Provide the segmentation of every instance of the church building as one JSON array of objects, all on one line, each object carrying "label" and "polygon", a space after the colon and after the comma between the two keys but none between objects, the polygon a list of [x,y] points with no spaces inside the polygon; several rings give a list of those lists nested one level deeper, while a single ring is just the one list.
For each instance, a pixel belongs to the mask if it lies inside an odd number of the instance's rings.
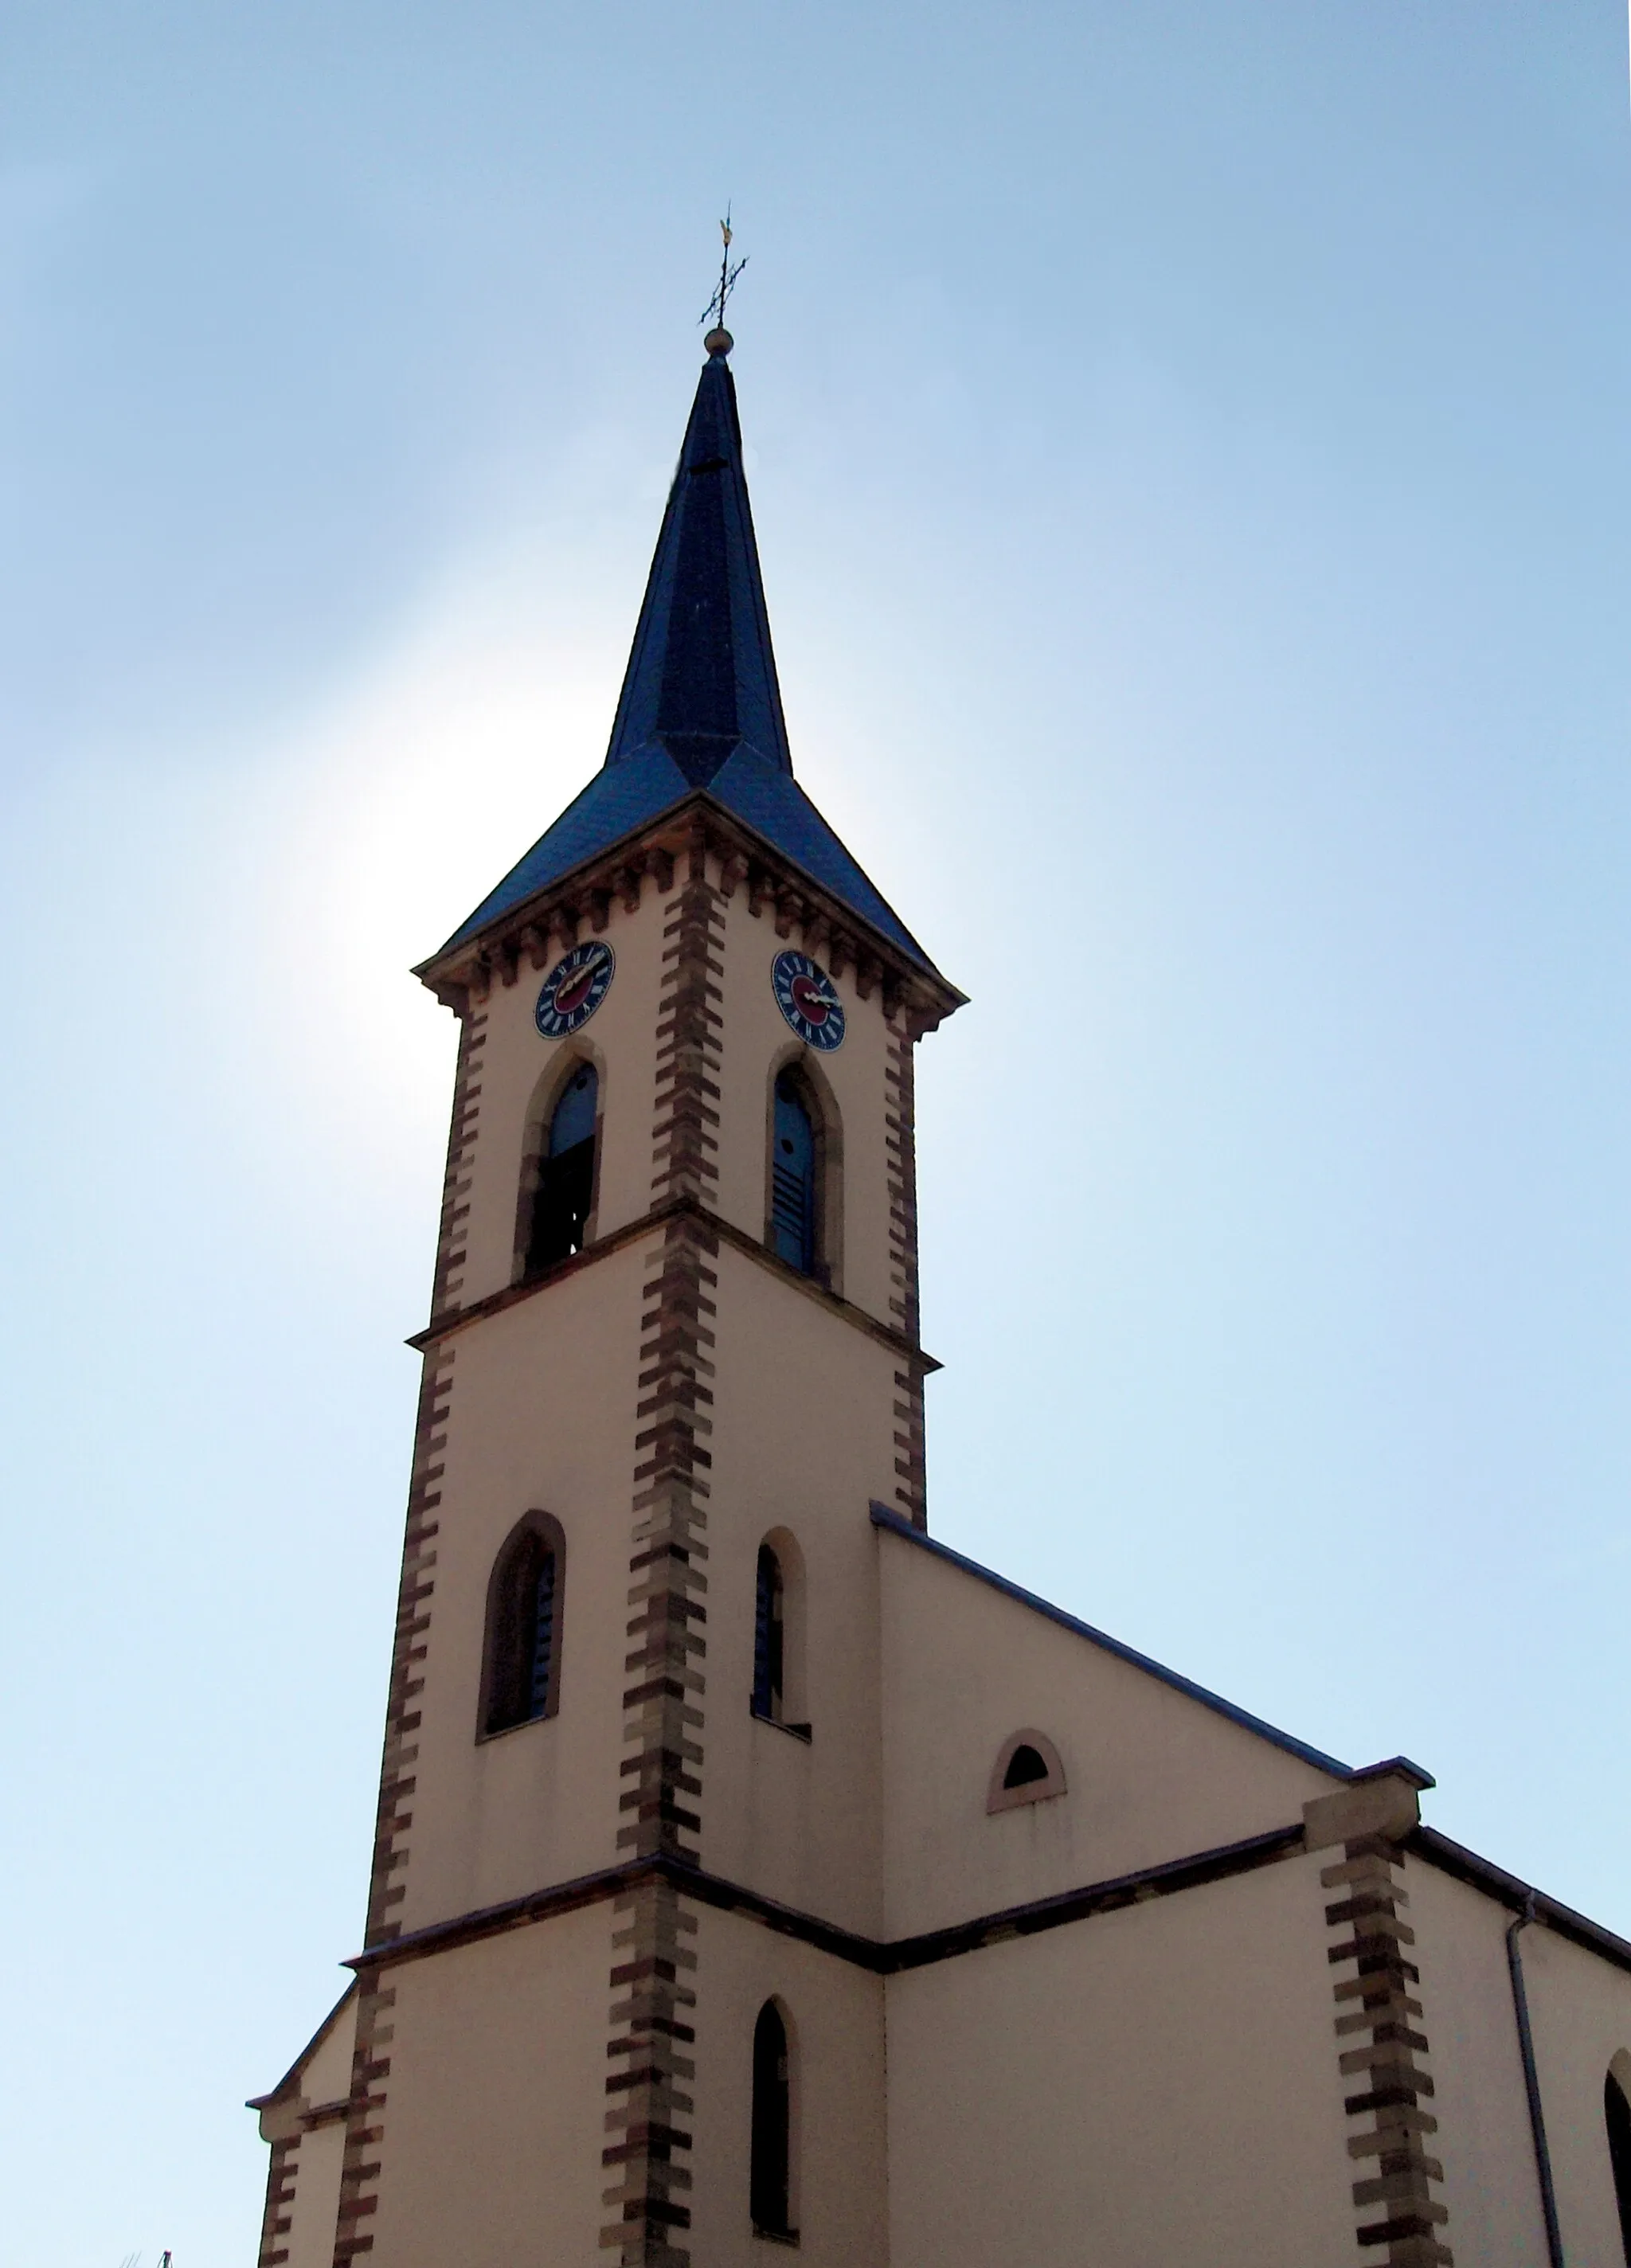
[{"label": "church building", "polygon": [[[707,345],[602,769],[418,975],[460,1022],[452,1123],[420,1389],[367,1915],[346,1992],[257,2110],[271,2154],[259,2268],[766,2268],[788,2249],[824,2268],[1623,2268],[1631,2261],[1631,1946],[1421,1822],[1427,1773],[1402,1756],[1351,1768],[936,1542],[926,1506],[914,1163],[914,1049],[963,1002],[794,779],[745,482],[727,332]],[[1354,1614],[1388,1612],[1383,1554],[1349,1584]]]}]

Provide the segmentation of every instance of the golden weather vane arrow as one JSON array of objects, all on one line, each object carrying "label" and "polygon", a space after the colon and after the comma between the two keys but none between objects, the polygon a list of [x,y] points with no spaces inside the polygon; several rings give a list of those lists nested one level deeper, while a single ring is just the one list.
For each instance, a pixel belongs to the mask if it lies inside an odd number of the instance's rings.
[{"label": "golden weather vane arrow", "polygon": [[733,239],[729,204],[726,215],[720,224],[723,247],[719,284],[698,321],[706,322],[714,318],[714,325],[703,342],[710,353],[728,353],[734,342],[725,326],[725,313],[730,295],[748,261],[746,256],[733,264],[730,254]]}]

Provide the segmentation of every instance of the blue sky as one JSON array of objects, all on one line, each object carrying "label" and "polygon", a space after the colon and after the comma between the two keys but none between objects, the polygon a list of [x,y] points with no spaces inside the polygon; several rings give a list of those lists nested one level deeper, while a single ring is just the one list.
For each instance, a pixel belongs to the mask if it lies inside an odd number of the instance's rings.
[{"label": "blue sky", "polygon": [[416,1371],[402,1339],[424,1318],[453,1027],[408,976],[598,763],[691,384],[725,199],[750,261],[733,313],[749,470],[800,777],[972,1005],[921,1050],[921,1157],[933,1522],[946,1539],[1353,1762],[1407,1750],[1438,1775],[1435,1822],[1627,1932],[1631,1256],[1628,300],[1627,26],[1608,0],[1084,0],[991,8],[774,4],[115,6],[14,0],[0,26],[0,892],[13,973],[0,1154],[11,1479],[1,1669],[15,1840],[2,1892],[20,1972],[7,2068],[8,2250],[38,2268],[251,2257],[263,2158],[240,2098],[273,2081],[323,2011],[359,1931]]}]

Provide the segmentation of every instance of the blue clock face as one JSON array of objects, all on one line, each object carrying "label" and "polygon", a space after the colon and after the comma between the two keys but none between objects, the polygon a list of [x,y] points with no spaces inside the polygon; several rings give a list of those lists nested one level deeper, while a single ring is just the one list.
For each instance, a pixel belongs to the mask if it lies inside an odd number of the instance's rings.
[{"label": "blue clock face", "polygon": [[535,1013],[535,1025],[542,1038],[555,1040],[574,1034],[593,1016],[609,991],[615,970],[615,955],[611,947],[599,939],[577,945],[559,961],[547,976],[538,996]]},{"label": "blue clock face", "polygon": [[786,1022],[801,1040],[813,1048],[825,1051],[836,1049],[844,1041],[846,1017],[832,978],[805,954],[790,950],[779,954],[772,963],[771,982],[777,1002]]}]

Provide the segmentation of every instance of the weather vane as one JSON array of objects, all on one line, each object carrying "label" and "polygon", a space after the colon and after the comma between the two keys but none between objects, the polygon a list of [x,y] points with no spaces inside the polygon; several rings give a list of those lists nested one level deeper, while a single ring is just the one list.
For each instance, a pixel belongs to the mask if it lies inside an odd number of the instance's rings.
[{"label": "weather vane", "polygon": [[728,352],[733,342],[725,325],[725,313],[729,297],[747,263],[746,256],[733,264],[730,257],[733,232],[730,222],[730,207],[727,203],[727,214],[720,222],[723,247],[719,284],[698,320],[705,323],[714,319],[714,328],[710,330],[704,342],[711,352]]}]

